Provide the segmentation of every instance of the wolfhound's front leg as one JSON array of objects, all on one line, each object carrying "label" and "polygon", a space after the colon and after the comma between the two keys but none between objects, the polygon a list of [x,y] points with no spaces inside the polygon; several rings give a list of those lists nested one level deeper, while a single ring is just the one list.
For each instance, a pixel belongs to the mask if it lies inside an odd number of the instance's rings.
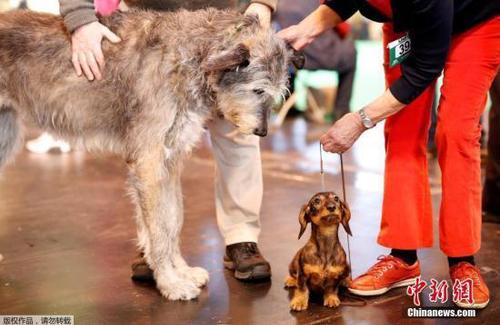
[{"label": "wolfhound's front leg", "polygon": [[137,195],[136,201],[141,212],[139,217],[142,218],[142,224],[147,233],[149,243],[145,243],[145,257],[148,264],[153,270],[158,288],[165,297],[172,300],[189,300],[197,297],[201,292],[196,282],[188,278],[184,277],[174,263],[177,252],[178,239],[182,224],[180,217],[182,213],[182,202],[179,202],[176,188],[178,180],[177,179],[179,171],[174,168],[175,164],[165,161],[163,148],[154,152],[149,152],[143,155],[131,165],[131,183]]},{"label": "wolfhound's front leg", "polygon": [[[199,267],[190,267],[183,258],[181,253],[179,240],[181,238],[178,236],[175,244],[173,260],[174,266],[179,269],[180,273],[185,277],[195,282],[197,286],[201,287],[207,284],[209,279],[209,275],[208,271],[203,268]],[[176,184],[173,188],[176,192],[176,200],[179,204],[178,215],[178,220],[180,220],[181,228],[183,223],[184,215],[183,208],[183,204],[182,189],[180,173],[181,167],[179,164],[175,169],[179,171],[176,175]]]}]

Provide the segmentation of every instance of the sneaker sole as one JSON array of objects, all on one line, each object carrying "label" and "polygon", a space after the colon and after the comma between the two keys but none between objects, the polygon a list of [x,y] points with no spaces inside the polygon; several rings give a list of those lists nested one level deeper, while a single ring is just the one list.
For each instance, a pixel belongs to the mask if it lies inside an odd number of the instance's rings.
[{"label": "sneaker sole", "polygon": [[389,291],[390,290],[395,288],[408,286],[414,284],[416,279],[418,278],[418,276],[416,277],[400,281],[395,283],[388,287],[383,288],[374,290],[363,290],[348,288],[348,291],[356,295],[363,296],[375,296],[383,294]]},{"label": "sneaker sole", "polygon": [[271,273],[268,267],[264,265],[260,265],[255,267],[251,270],[246,272],[242,272],[235,270],[235,264],[231,261],[224,261],[223,263],[225,268],[230,269],[228,270],[234,271],[234,275],[236,279],[243,281],[265,280],[271,278]]},{"label": "sneaker sole", "polygon": [[479,303],[467,304],[468,303],[455,302],[456,305],[461,308],[468,309],[482,309],[486,307],[489,304],[489,300],[483,303]]}]

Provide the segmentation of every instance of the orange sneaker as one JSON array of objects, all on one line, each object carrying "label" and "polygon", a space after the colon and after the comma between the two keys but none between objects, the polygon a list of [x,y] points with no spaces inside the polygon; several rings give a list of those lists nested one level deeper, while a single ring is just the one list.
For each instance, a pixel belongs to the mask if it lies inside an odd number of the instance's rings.
[{"label": "orange sneaker", "polygon": [[420,276],[420,271],[419,262],[417,261],[412,265],[410,266],[400,259],[390,255],[385,256],[383,255],[378,257],[379,262],[378,262],[365,273],[354,279],[348,289],[351,293],[362,296],[371,296],[383,294],[393,288],[406,286],[414,284],[417,277]]},{"label": "orange sneaker", "polygon": [[457,280],[462,281],[472,279],[473,283],[472,288],[472,302],[465,299],[459,301],[455,301],[456,305],[462,308],[467,308],[480,309],[484,308],[488,305],[489,301],[489,290],[485,282],[482,277],[478,268],[471,264],[466,262],[461,262],[456,265],[450,268],[450,276],[453,284],[455,284]]}]

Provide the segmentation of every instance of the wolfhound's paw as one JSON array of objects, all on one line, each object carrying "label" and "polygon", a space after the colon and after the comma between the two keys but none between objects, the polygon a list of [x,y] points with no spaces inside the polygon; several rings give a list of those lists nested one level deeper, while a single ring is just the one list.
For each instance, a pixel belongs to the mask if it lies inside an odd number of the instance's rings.
[{"label": "wolfhound's paw", "polygon": [[174,281],[169,281],[168,283],[164,283],[158,282],[158,288],[161,292],[163,296],[170,300],[189,300],[197,298],[201,292],[197,285],[191,280],[179,278],[178,280]]},{"label": "wolfhound's paw", "polygon": [[209,275],[208,271],[203,268],[199,267],[187,267],[189,268],[181,269],[180,271],[183,276],[188,279],[194,282],[198,287],[202,287],[206,285],[208,283],[209,279]]}]

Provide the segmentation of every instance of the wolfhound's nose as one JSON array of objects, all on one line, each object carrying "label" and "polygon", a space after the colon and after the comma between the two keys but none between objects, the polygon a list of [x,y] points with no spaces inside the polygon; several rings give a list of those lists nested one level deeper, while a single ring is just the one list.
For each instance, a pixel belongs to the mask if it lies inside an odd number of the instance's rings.
[{"label": "wolfhound's nose", "polygon": [[253,133],[255,133],[253,134],[261,137],[265,137],[266,136],[268,131],[267,132],[267,128],[259,128],[255,129]]}]

